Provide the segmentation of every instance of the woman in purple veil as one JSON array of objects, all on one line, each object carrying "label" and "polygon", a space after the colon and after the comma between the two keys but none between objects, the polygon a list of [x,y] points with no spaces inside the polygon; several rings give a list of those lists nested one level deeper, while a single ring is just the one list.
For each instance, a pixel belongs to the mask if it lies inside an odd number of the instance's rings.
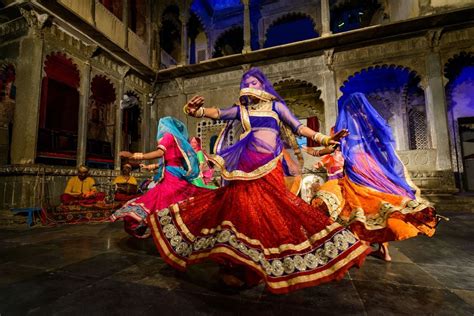
[{"label": "woman in purple veil", "polygon": [[361,264],[370,249],[356,238],[351,232],[329,218],[325,212],[315,209],[285,188],[281,158],[283,149],[281,135],[289,127],[295,133],[306,136],[326,145],[335,143],[348,133],[345,129],[330,137],[316,132],[301,124],[289,110],[285,103],[259,69],[253,68],[242,76],[240,98],[236,105],[225,109],[203,108],[204,98],[197,96],[192,98],[183,109],[188,115],[200,118],[204,117],[229,121],[216,143],[216,156],[211,158],[221,170],[222,177],[227,181],[227,185],[211,192],[198,195],[170,206],[149,216],[149,221],[156,246],[166,262],[180,270],[184,270],[190,265],[206,260],[213,260],[221,265],[221,280],[228,285],[239,286],[245,284],[252,285],[262,281],[272,293],[282,293],[342,278],[351,266]]},{"label": "woman in purple veil", "polygon": [[391,260],[388,248],[388,241],[401,240],[413,237],[419,234],[430,236],[434,234],[437,222],[435,210],[427,202],[420,198],[420,191],[412,182],[406,169],[394,149],[395,144],[390,126],[377,112],[362,93],[354,93],[340,103],[336,129],[349,129],[349,136],[341,140],[341,147],[344,160],[344,172],[336,179],[330,180],[323,185],[312,202],[313,206],[327,210],[333,219],[348,227],[362,240],[380,244],[379,254],[386,262]]}]

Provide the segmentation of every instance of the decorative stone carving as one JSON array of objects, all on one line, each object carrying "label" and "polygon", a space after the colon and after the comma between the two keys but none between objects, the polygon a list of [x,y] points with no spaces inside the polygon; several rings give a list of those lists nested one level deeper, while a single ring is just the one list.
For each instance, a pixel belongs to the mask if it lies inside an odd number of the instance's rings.
[{"label": "decorative stone carving", "polygon": [[45,13],[41,14],[34,10],[28,10],[21,8],[20,7],[20,12],[22,15],[26,20],[31,29],[32,29],[34,34],[40,34],[46,23],[49,19],[50,17],[49,15]]},{"label": "decorative stone carving", "polygon": [[10,21],[6,23],[0,25],[0,38],[3,37],[15,35],[19,33],[24,32],[28,29],[28,24],[26,20],[27,19],[18,19],[16,20]]},{"label": "decorative stone carving", "polygon": [[425,38],[426,36],[427,43],[431,50],[432,50],[438,47],[440,43],[441,38],[443,33],[443,28],[438,28],[436,29],[430,30],[426,33]]}]

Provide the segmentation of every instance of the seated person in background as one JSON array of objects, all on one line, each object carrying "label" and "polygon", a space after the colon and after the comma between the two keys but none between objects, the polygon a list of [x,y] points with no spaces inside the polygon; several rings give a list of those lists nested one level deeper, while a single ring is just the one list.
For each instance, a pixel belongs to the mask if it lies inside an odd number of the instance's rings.
[{"label": "seated person in background", "polygon": [[121,173],[123,174],[118,176],[112,181],[115,186],[115,195],[114,197],[115,201],[127,201],[138,196],[137,192],[138,190],[138,184],[136,178],[130,175],[132,167],[129,163],[125,163],[122,167]]},{"label": "seated person in background", "polygon": [[99,201],[103,201],[106,195],[102,192],[97,192],[95,181],[92,177],[89,176],[89,170],[86,166],[82,165],[77,168],[77,176],[72,177],[68,182],[64,192],[60,197],[61,202],[66,205],[77,204],[92,204]]}]

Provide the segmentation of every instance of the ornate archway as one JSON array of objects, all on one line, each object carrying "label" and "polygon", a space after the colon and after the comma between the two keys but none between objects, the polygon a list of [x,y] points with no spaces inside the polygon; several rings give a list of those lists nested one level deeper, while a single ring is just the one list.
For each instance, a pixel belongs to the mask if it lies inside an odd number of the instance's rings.
[{"label": "ornate archway", "polygon": [[[316,30],[316,26],[311,16],[304,13],[292,12],[293,13],[286,14],[274,20],[271,24],[265,31],[265,38],[264,47],[271,47],[299,41],[317,37],[320,36]],[[297,28],[298,32],[294,32]]]},{"label": "ornate archway", "polygon": [[79,102],[80,98],[78,89],[80,84],[80,73],[77,66],[73,62],[66,54],[60,52],[56,52],[46,56],[44,64],[44,71],[45,75],[42,81],[42,85],[37,149],[36,162],[48,164],[75,165],[76,163]]},{"label": "ornate archway", "polygon": [[[392,65],[383,64],[374,66],[360,70],[347,78],[344,82],[340,89],[343,94],[338,101],[340,106],[350,94],[356,92],[360,92],[364,93],[372,104],[388,122],[392,128],[396,141],[397,149],[401,150],[414,149],[427,149],[431,147],[430,136],[428,130],[425,105],[424,92],[420,85],[421,78],[416,72],[407,67],[392,64]],[[384,105],[390,104],[389,108]]]},{"label": "ornate archway", "polygon": [[[296,79],[281,80],[273,85],[275,89],[285,101],[290,109],[301,122],[307,125],[314,130],[319,131],[320,126],[324,126],[325,122],[324,111],[324,103],[321,98],[321,91],[315,86],[309,82]],[[317,145],[312,139],[300,138],[299,143],[312,147]]]},{"label": "ornate archway", "polygon": [[107,167],[111,167],[113,154],[113,150],[115,135],[115,108],[114,104],[116,100],[116,92],[114,87],[109,78],[103,75],[95,75],[91,82],[91,95],[89,101],[88,115],[87,146],[86,160],[88,164],[94,164],[94,166],[101,167],[100,163],[104,163]]}]

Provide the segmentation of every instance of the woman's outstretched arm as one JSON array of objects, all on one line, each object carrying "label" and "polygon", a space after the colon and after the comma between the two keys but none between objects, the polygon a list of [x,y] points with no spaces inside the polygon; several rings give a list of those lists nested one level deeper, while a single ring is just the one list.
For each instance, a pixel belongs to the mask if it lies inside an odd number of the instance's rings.
[{"label": "woman's outstretched arm", "polygon": [[239,108],[234,106],[226,109],[210,108],[206,108],[203,106],[205,101],[203,96],[195,96],[189,100],[183,109],[186,114],[193,117],[200,118],[206,118],[226,120],[232,120],[238,118]]}]

